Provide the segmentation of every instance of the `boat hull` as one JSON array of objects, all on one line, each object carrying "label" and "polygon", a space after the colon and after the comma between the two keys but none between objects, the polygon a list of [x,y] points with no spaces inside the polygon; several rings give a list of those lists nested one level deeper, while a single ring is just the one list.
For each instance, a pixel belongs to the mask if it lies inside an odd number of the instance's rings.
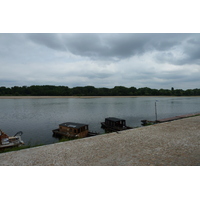
[{"label": "boat hull", "polygon": [[111,126],[107,125],[105,122],[101,122],[101,128],[105,129],[105,130],[114,132],[117,131],[124,131],[122,130],[132,129],[132,127],[126,126],[121,127]]},{"label": "boat hull", "polygon": [[24,145],[24,142],[22,141],[20,136],[14,136],[12,137],[8,137],[8,141],[1,144],[0,145],[0,149],[8,148],[12,147],[16,147],[19,146]]}]

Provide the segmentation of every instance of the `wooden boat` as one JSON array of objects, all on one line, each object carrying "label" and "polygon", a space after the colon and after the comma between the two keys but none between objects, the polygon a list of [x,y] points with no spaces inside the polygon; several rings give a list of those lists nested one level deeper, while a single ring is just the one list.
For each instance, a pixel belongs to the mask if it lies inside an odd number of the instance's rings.
[{"label": "wooden boat", "polygon": [[24,133],[21,131],[17,132],[14,136],[11,137],[6,134],[1,130],[0,131],[0,149],[8,148],[12,147],[19,146],[23,145],[24,143],[21,139],[21,135]]},{"label": "wooden boat", "polygon": [[105,118],[105,122],[101,122],[102,128],[108,131],[120,131],[134,128],[132,127],[126,126],[126,121],[123,119],[121,119],[113,117],[107,117],[109,118]]},{"label": "wooden boat", "polygon": [[57,129],[52,130],[54,138],[55,137],[59,137],[71,138],[81,138],[95,136],[100,134],[95,132],[90,132],[87,124],[78,123],[70,122],[64,122],[66,123],[59,124],[59,128]]},{"label": "wooden boat", "polygon": [[53,136],[59,136],[57,137],[61,136],[61,137],[63,136],[69,138],[82,138],[87,136],[88,132],[88,126],[89,125],[85,124],[70,122],[65,122],[61,124],[59,124],[59,128],[57,129],[52,130],[53,134]]}]

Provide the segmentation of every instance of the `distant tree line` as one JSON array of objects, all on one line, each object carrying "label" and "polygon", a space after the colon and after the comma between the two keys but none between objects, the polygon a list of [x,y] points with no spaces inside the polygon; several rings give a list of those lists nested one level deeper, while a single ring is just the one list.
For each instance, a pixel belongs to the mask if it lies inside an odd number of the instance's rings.
[{"label": "distant tree line", "polygon": [[116,86],[113,88],[96,88],[93,86],[76,87],[70,88],[67,86],[63,86],[43,85],[34,85],[30,86],[21,86],[23,87],[15,86],[10,88],[6,87],[0,87],[0,96],[196,96],[200,95],[200,89],[189,89],[185,90],[179,89],[174,89],[173,87],[170,89],[153,89],[146,87],[140,88],[132,87],[128,88],[123,86]]}]

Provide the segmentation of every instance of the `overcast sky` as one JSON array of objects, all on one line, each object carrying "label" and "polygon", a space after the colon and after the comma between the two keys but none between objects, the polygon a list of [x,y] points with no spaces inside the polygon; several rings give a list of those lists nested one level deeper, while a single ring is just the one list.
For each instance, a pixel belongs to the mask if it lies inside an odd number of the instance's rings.
[{"label": "overcast sky", "polygon": [[11,86],[50,85],[62,85],[71,87],[91,85],[97,87],[104,87],[111,88],[115,86],[124,86],[129,87],[133,86],[138,88],[143,87],[172,89],[170,87],[185,89],[189,89],[200,88],[200,34],[177,34],[163,33],[159,34],[119,33],[106,34],[84,33],[71,34],[27,33],[29,34],[0,33],[0,86],[13,87]]}]

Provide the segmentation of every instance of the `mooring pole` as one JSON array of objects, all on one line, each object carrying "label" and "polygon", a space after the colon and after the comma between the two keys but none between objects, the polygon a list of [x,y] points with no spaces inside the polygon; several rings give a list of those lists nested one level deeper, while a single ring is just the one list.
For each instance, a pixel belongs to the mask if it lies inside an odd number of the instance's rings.
[{"label": "mooring pole", "polygon": [[157,101],[156,99],[155,104],[155,111],[156,121],[157,123],[157,104],[156,106]]}]

